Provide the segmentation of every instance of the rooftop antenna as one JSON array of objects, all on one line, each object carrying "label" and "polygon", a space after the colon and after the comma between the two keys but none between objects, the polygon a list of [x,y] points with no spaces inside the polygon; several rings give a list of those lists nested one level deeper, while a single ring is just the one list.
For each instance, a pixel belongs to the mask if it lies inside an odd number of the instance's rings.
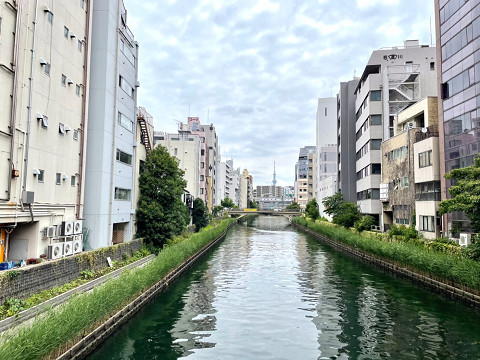
[{"label": "rooftop antenna", "polygon": [[355,81],[356,75],[356,69],[354,69],[354,74],[353,78]]}]

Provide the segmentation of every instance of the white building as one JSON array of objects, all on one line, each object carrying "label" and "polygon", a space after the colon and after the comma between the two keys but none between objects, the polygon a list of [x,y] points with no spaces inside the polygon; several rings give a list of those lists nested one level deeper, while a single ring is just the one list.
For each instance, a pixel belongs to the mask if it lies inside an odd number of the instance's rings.
[{"label": "white building", "polygon": [[325,208],[322,202],[324,198],[334,195],[337,191],[337,175],[335,174],[324,178],[318,182],[318,198],[321,200],[317,203],[319,204],[319,209],[321,216],[328,218],[331,222],[332,217],[325,213]]},{"label": "white building", "polygon": [[90,35],[91,12],[87,2],[76,2],[52,0],[47,3],[31,1],[0,2],[0,121],[0,261],[25,259],[49,253],[50,244],[59,243],[58,257],[63,256],[64,245],[67,241],[66,255],[71,255],[73,242],[78,245],[76,251],[81,251],[81,224],[78,220],[83,218],[85,147],[85,131],[87,127]]},{"label": "white building", "polygon": [[418,40],[405,41],[404,47],[385,48],[373,52],[363,72],[355,92],[356,96],[355,108],[356,112],[356,142],[357,202],[363,214],[369,214],[373,216],[379,221],[382,213],[382,205],[379,200],[381,177],[380,173],[381,161],[381,143],[394,135],[394,118],[398,113],[426,96],[436,96],[437,90],[435,65],[436,51],[434,47],[428,46],[420,46]]},{"label": "white building", "polygon": [[133,236],[133,216],[135,212],[134,195],[136,130],[138,73],[138,45],[127,25],[127,13],[122,0],[93,2],[93,13],[90,97],[86,174],[85,215],[85,224],[88,229],[88,243],[91,248],[99,248],[131,240]]}]

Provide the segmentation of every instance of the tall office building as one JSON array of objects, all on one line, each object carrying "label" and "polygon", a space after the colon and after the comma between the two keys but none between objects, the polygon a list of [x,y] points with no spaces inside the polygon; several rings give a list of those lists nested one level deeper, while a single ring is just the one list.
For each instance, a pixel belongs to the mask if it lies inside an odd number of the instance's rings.
[{"label": "tall office building", "polygon": [[[480,24],[479,1],[435,0],[436,28],[437,58],[440,59],[438,69],[439,99],[439,126],[441,195],[443,200],[449,196],[448,190],[451,185],[451,180],[445,180],[444,175],[454,169],[461,168],[472,165],[479,151],[480,109],[479,89],[480,77],[480,52],[479,48]],[[454,213],[443,216],[443,234],[450,236],[454,233],[470,230],[466,216],[462,213]]]},{"label": "tall office building", "polygon": [[355,90],[358,84],[358,78],[347,82],[341,82],[339,92],[337,96],[337,159],[338,169],[337,182],[338,190],[342,192],[344,200],[352,202],[356,202],[356,170],[355,153],[356,155],[355,144],[356,141],[355,136],[356,132],[355,127],[356,120],[355,115]]},{"label": "tall office building", "polygon": [[311,176],[310,180],[313,188],[313,164],[316,147],[314,146],[307,146],[299,149],[299,154],[298,161],[295,166],[295,200],[303,210],[306,206],[309,200],[309,176]]},{"label": "tall office building", "polygon": [[[52,0],[47,3],[35,1],[9,1],[0,3],[0,198],[0,261],[25,259],[49,253],[52,244],[57,244],[59,257],[63,256],[64,245],[67,244],[67,255],[72,252],[73,234],[82,234],[81,220],[83,216],[85,148],[85,131],[87,126],[90,34],[91,13],[88,2],[69,2]],[[81,235],[75,235],[76,243],[80,238],[76,251],[81,251]]]},{"label": "tall office building", "polygon": [[92,249],[132,240],[133,235],[133,216],[135,211],[134,194],[136,130],[138,73],[138,44],[127,25],[127,13],[122,0],[94,1],[93,6],[90,97],[86,174],[85,215],[85,224],[88,229],[88,244]]},{"label": "tall office building", "polygon": [[403,47],[385,48],[373,52],[365,68],[355,91],[356,99],[356,180],[357,201],[362,213],[372,215],[380,224],[380,216],[382,212],[382,206],[379,200],[380,195],[381,171],[381,143],[394,135],[394,118],[398,113],[427,96],[436,96],[437,92],[435,64],[436,54],[435,48],[427,45],[421,45],[415,40],[406,40]]}]

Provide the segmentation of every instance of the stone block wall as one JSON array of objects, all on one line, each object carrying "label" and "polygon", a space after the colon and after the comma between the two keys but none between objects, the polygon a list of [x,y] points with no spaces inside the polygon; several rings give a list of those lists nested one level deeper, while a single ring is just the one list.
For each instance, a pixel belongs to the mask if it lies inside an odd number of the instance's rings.
[{"label": "stone block wall", "polygon": [[30,265],[26,267],[4,271],[0,272],[0,304],[4,303],[7,298],[26,298],[31,295],[56,286],[60,286],[66,283],[73,281],[81,276],[81,272],[85,270],[92,270],[97,271],[108,267],[107,257],[110,257],[112,261],[119,261],[123,260],[125,256],[130,256],[136,251],[140,250],[142,243],[142,239],[137,239],[130,242],[120,244],[109,247],[81,253],[76,255],[56,260],[48,260],[36,265]]}]

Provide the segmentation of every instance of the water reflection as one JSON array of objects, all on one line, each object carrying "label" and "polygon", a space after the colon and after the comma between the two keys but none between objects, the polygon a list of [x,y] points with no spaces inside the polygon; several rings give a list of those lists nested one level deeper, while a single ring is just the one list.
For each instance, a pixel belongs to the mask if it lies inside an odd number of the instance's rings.
[{"label": "water reflection", "polygon": [[278,217],[260,217],[246,225],[236,227],[213,253],[161,296],[98,350],[91,359],[373,359],[480,359],[480,328],[479,315],[468,308],[445,299],[344,256],[295,231],[286,219]]}]

